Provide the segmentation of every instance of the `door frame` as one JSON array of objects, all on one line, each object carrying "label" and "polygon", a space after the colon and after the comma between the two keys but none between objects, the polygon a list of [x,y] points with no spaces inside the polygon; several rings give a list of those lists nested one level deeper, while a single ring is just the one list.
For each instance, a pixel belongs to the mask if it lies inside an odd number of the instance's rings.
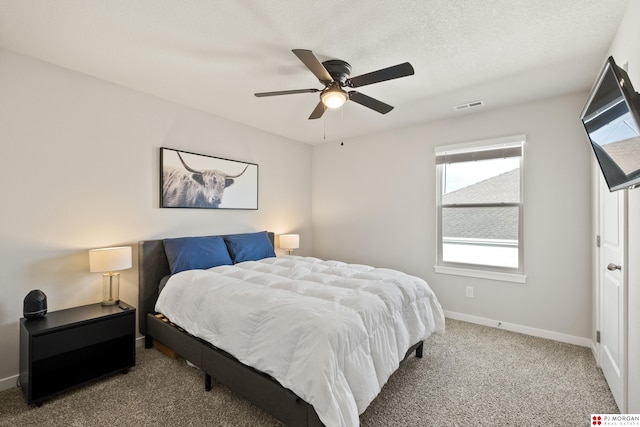
[{"label": "door frame", "polygon": [[[596,331],[601,331],[604,323],[604,311],[602,307],[603,281],[607,260],[603,259],[601,242],[603,230],[603,191],[608,191],[606,184],[597,166],[595,170],[596,175],[594,181],[594,224],[597,243],[593,259],[595,264],[592,269],[594,286],[593,290],[594,298],[593,308],[595,321],[594,340],[594,355],[597,366],[601,368],[602,356],[601,343],[596,340]],[[628,189],[617,191],[622,198],[621,207],[623,216],[621,225],[624,238],[622,246],[622,257],[621,261],[622,267],[621,275],[622,285],[622,301],[621,305],[624,312],[622,317],[623,331],[621,338],[622,342],[620,346],[621,362],[620,367],[622,383],[622,395],[619,404],[620,413],[626,413],[628,403],[628,284]]]}]

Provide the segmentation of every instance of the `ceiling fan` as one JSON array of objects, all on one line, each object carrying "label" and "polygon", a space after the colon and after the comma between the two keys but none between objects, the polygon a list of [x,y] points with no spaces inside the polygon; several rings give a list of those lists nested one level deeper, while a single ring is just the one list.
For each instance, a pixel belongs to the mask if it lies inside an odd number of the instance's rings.
[{"label": "ceiling fan", "polygon": [[390,112],[394,107],[378,100],[356,91],[344,91],[345,87],[354,88],[407,76],[414,75],[414,68],[407,62],[354,77],[350,77],[351,71],[351,64],[341,60],[328,60],[321,63],[310,50],[298,49],[291,50],[317,78],[324,85],[324,89],[303,89],[256,93],[255,97],[262,97],[304,93],[320,92],[320,100],[308,119],[316,119],[321,118],[327,108],[340,108],[348,99],[382,114]]}]

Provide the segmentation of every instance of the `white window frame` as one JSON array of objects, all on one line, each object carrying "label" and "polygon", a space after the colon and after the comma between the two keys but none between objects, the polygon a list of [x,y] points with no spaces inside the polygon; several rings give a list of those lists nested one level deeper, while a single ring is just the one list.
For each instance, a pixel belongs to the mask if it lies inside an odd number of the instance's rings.
[{"label": "white window frame", "polygon": [[[438,273],[449,274],[520,283],[526,283],[526,278],[524,271],[524,235],[523,231],[524,205],[523,185],[524,167],[524,147],[527,135],[521,134],[498,138],[437,147],[433,148],[436,159],[436,215],[437,223],[436,264],[433,269]],[[518,207],[518,267],[514,268],[477,264],[443,261],[442,213],[443,179],[443,172],[442,159],[446,164],[446,156],[473,156],[473,152],[477,158],[497,158],[501,156],[495,154],[501,150],[518,149],[522,150],[520,157],[520,201],[516,203],[497,203],[473,204],[472,207]]]}]

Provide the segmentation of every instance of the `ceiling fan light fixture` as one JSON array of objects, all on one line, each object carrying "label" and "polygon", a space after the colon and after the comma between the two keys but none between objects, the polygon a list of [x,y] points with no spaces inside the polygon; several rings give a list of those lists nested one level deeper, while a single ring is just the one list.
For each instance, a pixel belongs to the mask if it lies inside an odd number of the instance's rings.
[{"label": "ceiling fan light fixture", "polygon": [[327,108],[331,108],[333,109],[341,107],[346,101],[348,97],[346,92],[340,88],[334,86],[321,93],[321,99],[323,103]]},{"label": "ceiling fan light fixture", "polygon": [[381,69],[354,77],[351,77],[352,66],[346,61],[335,59],[320,62],[311,50],[301,49],[293,49],[292,51],[305,66],[318,80],[324,86],[323,90],[313,88],[255,93],[255,97],[268,97],[272,96],[320,92],[319,96],[320,100],[310,115],[308,120],[320,119],[328,108],[335,109],[340,108],[348,100],[382,114],[386,114],[393,110],[392,106],[357,91],[350,90],[346,92],[343,87],[356,88],[399,78],[414,75],[414,70],[409,62]]}]

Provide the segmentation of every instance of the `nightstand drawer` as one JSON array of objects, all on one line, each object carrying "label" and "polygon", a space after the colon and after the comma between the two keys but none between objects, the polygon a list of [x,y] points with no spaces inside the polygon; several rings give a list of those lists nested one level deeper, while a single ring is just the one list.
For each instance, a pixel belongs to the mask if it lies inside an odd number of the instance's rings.
[{"label": "nightstand drawer", "polygon": [[112,319],[88,322],[71,327],[63,331],[53,332],[43,334],[32,337],[32,360],[34,361],[57,355],[117,338],[121,336],[130,335],[131,331],[135,329],[135,317],[132,315],[116,317]]}]

